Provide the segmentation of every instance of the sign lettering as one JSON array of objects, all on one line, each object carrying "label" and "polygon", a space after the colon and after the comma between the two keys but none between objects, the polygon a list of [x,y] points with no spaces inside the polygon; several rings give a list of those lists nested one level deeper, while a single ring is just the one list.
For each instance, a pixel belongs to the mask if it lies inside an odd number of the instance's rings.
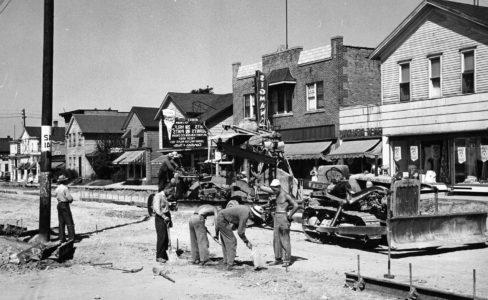
[{"label": "sign lettering", "polygon": [[198,119],[175,119],[174,124],[171,129],[171,133],[169,143],[169,148],[180,149],[190,149],[206,147],[207,145],[207,130]]},{"label": "sign lettering", "polygon": [[267,93],[267,83],[264,75],[261,71],[256,71],[255,84],[256,91],[255,91],[257,102],[258,111],[257,116],[257,123],[259,128],[267,129],[268,125],[268,121],[267,116],[268,112]]},{"label": "sign lettering", "polygon": [[342,139],[347,138],[352,138],[373,137],[381,137],[382,135],[382,128],[378,127],[374,127],[376,128],[361,128],[353,129],[341,130],[340,132],[340,136]]}]

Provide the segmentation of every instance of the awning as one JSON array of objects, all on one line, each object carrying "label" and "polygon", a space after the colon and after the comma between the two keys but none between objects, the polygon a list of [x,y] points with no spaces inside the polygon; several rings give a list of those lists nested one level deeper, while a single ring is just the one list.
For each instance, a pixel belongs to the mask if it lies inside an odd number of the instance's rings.
[{"label": "awning", "polygon": [[382,158],[382,143],[380,142],[371,150],[366,152],[365,155],[366,157],[373,158]]},{"label": "awning", "polygon": [[51,168],[54,169],[61,169],[65,168],[65,162],[60,161],[58,162],[52,162],[51,164]]},{"label": "awning", "polygon": [[378,144],[380,144],[380,139],[367,139],[365,140],[353,140],[345,141],[337,148],[331,151],[325,158],[331,159],[350,158],[354,158],[366,156],[369,157],[372,150],[379,151],[375,149]]},{"label": "awning", "polygon": [[144,155],[145,151],[143,150],[138,150],[134,151],[127,151],[123,153],[123,154],[113,161],[113,164],[125,165],[127,164],[134,163],[143,162],[144,158]]},{"label": "awning", "polygon": [[166,155],[164,154],[162,155],[161,155],[158,157],[152,160],[151,159],[151,164],[163,164],[163,161]]},{"label": "awning", "polygon": [[332,141],[321,141],[317,142],[313,142],[293,143],[294,144],[289,143],[285,143],[284,155],[287,159],[294,160],[319,159],[324,157],[323,152],[331,145]]},{"label": "awning", "polygon": [[289,68],[282,68],[284,69],[279,69],[271,71],[269,75],[267,76],[268,86],[270,86],[282,84],[294,84],[296,83],[296,79],[291,75]]}]

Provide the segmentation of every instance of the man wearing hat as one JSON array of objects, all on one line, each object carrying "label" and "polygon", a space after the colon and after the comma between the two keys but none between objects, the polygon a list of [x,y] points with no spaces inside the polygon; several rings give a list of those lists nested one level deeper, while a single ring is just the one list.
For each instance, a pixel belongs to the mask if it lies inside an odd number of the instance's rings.
[{"label": "man wearing hat", "polygon": [[156,261],[161,263],[165,263],[168,259],[167,251],[169,244],[169,227],[173,227],[172,226],[171,216],[169,208],[169,204],[165,190],[161,190],[156,194],[154,196],[152,206],[153,210],[155,214],[155,227],[157,235],[156,254]]},{"label": "man wearing hat", "polygon": [[258,206],[238,205],[221,210],[218,214],[217,217],[216,237],[220,233],[222,243],[223,261],[227,266],[227,270],[231,270],[234,264],[236,254],[237,240],[232,231],[237,227],[237,232],[239,236],[249,249],[252,249],[252,245],[245,235],[246,224],[249,219],[256,221],[263,222],[263,211],[262,207]]},{"label": "man wearing hat", "polygon": [[[264,186],[260,186],[260,189],[276,195],[276,208],[274,214],[273,249],[274,247],[275,260],[272,265],[282,264],[283,267],[290,266],[291,260],[290,225],[291,227],[292,217],[298,209],[298,205],[293,197],[292,197],[281,188],[281,182],[277,179],[273,179],[269,188]],[[288,213],[287,211],[291,206],[291,209]]]},{"label": "man wearing hat", "polygon": [[158,185],[159,189],[163,189],[167,187],[166,186],[174,176],[174,171],[180,166],[176,163],[175,158],[179,157],[179,154],[175,151],[172,152],[167,154],[168,155],[163,155],[161,162],[161,166],[158,173]]},{"label": "man wearing hat", "polygon": [[60,175],[57,180],[58,186],[55,190],[54,193],[58,202],[57,206],[59,227],[59,239],[62,243],[66,242],[65,233],[65,224],[68,231],[68,240],[75,240],[75,235],[74,224],[72,214],[70,208],[70,204],[73,200],[73,198],[65,184],[68,179],[64,175]]}]

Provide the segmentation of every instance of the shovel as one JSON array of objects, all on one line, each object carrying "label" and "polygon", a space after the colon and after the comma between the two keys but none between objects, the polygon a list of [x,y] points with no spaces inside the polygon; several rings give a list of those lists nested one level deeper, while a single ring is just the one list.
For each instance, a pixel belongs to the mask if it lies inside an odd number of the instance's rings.
[{"label": "shovel", "polygon": [[121,273],[136,273],[142,270],[143,268],[144,267],[130,269],[126,269],[113,267],[113,263],[95,263],[90,265],[94,266],[98,266],[104,268],[114,270],[118,270],[123,272]]},{"label": "shovel", "polygon": [[212,236],[212,235],[209,231],[207,227],[206,229],[207,233],[217,244],[221,245],[221,244],[217,239],[216,240],[214,236]]}]

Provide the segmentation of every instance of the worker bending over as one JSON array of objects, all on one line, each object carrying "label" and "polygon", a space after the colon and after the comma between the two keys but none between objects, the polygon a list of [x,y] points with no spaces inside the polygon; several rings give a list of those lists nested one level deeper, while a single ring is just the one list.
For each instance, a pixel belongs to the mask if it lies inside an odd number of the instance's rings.
[{"label": "worker bending over", "polygon": [[[194,213],[190,218],[189,222],[190,236],[191,245],[192,263],[195,264],[201,263],[203,267],[203,265],[209,264],[209,242],[207,236],[207,232],[208,230],[205,225],[205,221],[208,216],[214,216],[215,232],[218,232],[216,217],[218,213],[217,208],[209,204],[205,204],[197,208]],[[216,236],[215,239],[219,239]]]},{"label": "worker bending over", "polygon": [[[273,179],[269,187],[263,186],[258,187],[262,190],[276,195],[276,207],[273,216],[274,221],[273,244],[275,260],[272,265],[282,264],[283,267],[289,267],[291,260],[290,225],[291,227],[292,217],[298,209],[298,206],[294,198],[282,189],[280,181],[277,179]],[[288,212],[287,212],[290,208],[292,209]],[[283,256],[283,251],[285,252]]]},{"label": "worker bending over", "polygon": [[237,240],[231,229],[238,227],[237,228],[237,232],[239,236],[249,249],[252,249],[252,245],[245,235],[246,225],[247,221],[250,219],[259,223],[263,222],[263,209],[259,206],[254,206],[252,207],[244,205],[238,205],[224,209],[219,212],[217,218],[217,228],[216,237],[220,233],[222,243],[223,259],[223,263],[227,265],[227,269],[231,270],[234,264],[236,254]]}]

